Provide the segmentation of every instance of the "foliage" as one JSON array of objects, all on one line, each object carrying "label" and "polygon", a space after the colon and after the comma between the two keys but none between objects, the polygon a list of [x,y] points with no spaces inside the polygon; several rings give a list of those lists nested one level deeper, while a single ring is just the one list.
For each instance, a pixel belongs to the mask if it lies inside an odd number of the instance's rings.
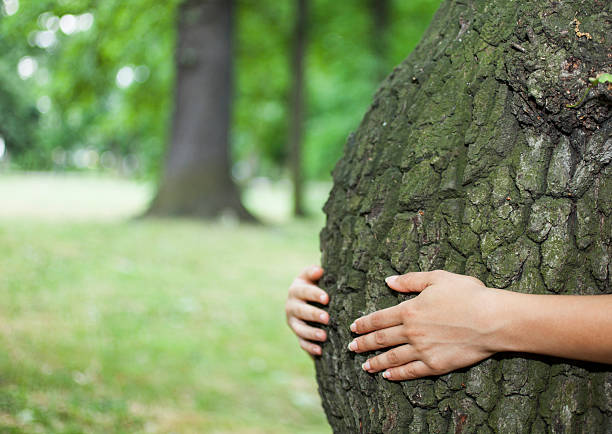
[{"label": "foliage", "polygon": [[[164,153],[172,108],[173,64],[177,0],[162,2],[147,0],[95,2],[91,0],[21,1],[15,14],[7,14],[7,4],[17,0],[4,0],[4,15],[0,17],[0,47],[4,55],[0,61],[0,130],[15,163],[24,168],[104,167],[130,173],[137,171],[156,175]],[[313,0],[310,15],[310,37],[307,61],[308,101],[305,142],[305,166],[308,177],[326,177],[340,154],[347,134],[356,126],[376,87],[376,63],[383,61],[388,69],[403,58],[416,44],[438,4],[439,0],[393,1],[388,33],[388,52],[381,56],[372,52],[372,23],[366,1],[340,3],[327,0]],[[239,179],[281,173],[286,158],[287,106],[289,82],[289,44],[293,11],[292,2],[239,0],[237,4],[235,49],[236,83],[233,130],[234,175]],[[31,59],[36,66],[30,75],[19,79],[17,66],[26,59]],[[79,18],[90,13],[93,20],[90,28],[79,30]],[[64,32],[70,20],[67,14],[77,18],[77,30]]]},{"label": "foliage", "polygon": [[589,80],[590,83],[586,91],[583,96],[579,101],[574,104],[567,104],[566,107],[571,108],[575,108],[579,106],[584,100],[592,88],[596,87],[599,83],[608,83],[608,86],[611,86],[612,82],[612,74],[608,73],[601,73],[594,77],[590,77]]},{"label": "foliage", "polygon": [[[62,167],[70,163],[61,150],[80,149],[97,150],[97,156],[112,150],[114,156],[138,155],[151,165],[160,160],[162,146],[165,141],[172,76],[172,65],[168,60],[172,51],[174,30],[173,21],[173,9],[177,1],[159,3],[148,0],[96,2],[88,0],[20,2],[17,13],[2,18],[0,29],[6,43],[12,47],[3,62],[11,65],[14,75],[24,59],[32,59],[35,66],[24,78],[17,98],[26,100],[40,112],[33,145],[27,149],[19,149],[18,142],[8,141],[9,150],[20,150],[26,152],[15,152],[21,166],[28,168]],[[145,65],[146,69],[141,69],[143,82],[121,89],[115,84],[118,71],[121,67]],[[89,29],[79,20],[83,14],[90,13],[93,20]],[[80,166],[86,166],[96,163],[85,159]],[[114,162],[112,157],[106,159],[109,166]],[[65,19],[72,15],[76,20]]]}]

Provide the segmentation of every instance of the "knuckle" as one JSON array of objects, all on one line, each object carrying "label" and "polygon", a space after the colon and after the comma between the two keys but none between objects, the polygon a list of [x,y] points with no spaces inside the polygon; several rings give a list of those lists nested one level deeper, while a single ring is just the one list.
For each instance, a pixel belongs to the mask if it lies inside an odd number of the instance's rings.
[{"label": "knuckle", "polygon": [[407,339],[411,339],[411,342],[414,335],[414,331],[412,326],[404,324],[401,330],[401,336]]},{"label": "knuckle", "polygon": [[308,305],[305,307],[306,311],[305,318],[306,318],[310,321],[315,321],[318,319],[319,315],[316,309]]},{"label": "knuckle", "polygon": [[410,379],[415,377],[415,373],[413,368],[409,366],[403,366],[399,368],[399,375],[404,379]]},{"label": "knuckle", "polygon": [[362,333],[365,328],[362,320],[356,320],[355,323],[355,327],[356,333]]},{"label": "knuckle", "polygon": [[482,281],[475,277],[471,276],[466,276],[475,283],[479,285],[484,286],[484,283]]},{"label": "knuckle", "polygon": [[382,318],[377,314],[372,314],[370,318],[370,322],[373,328],[378,328],[382,326]]},{"label": "knuckle", "polygon": [[371,358],[369,361],[371,369],[375,371],[379,371],[381,368],[382,364],[380,358],[380,356],[378,356]]},{"label": "knuckle", "polygon": [[306,319],[310,318],[308,316],[307,306],[305,304],[301,304],[297,307],[296,312],[296,316],[301,319]]},{"label": "knuckle", "polygon": [[388,360],[391,365],[395,365],[399,364],[399,356],[397,350],[392,350],[390,351],[389,351],[387,356]]},{"label": "knuckle", "polygon": [[414,315],[415,312],[414,307],[414,303],[411,303],[407,301],[406,301],[401,304],[401,312],[402,316],[406,317],[410,317]]},{"label": "knuckle", "polygon": [[413,278],[415,273],[413,272],[409,272],[405,274],[399,276],[399,282],[404,285],[405,285],[409,284],[412,279]]},{"label": "knuckle", "polygon": [[446,272],[445,271],[440,269],[437,269],[432,271],[432,276],[438,278],[444,277]]},{"label": "knuckle", "polygon": [[380,330],[374,333],[374,340],[376,344],[381,346],[386,344],[386,338],[387,340],[386,334],[384,331]]},{"label": "knuckle", "polygon": [[428,361],[427,364],[430,369],[435,372],[442,372],[444,369],[444,365],[442,359],[441,361],[439,357],[434,356],[430,356]]},{"label": "knuckle", "polygon": [[286,318],[288,322],[289,322],[291,318],[295,316],[295,313],[291,304],[289,303],[287,303],[285,307]]}]

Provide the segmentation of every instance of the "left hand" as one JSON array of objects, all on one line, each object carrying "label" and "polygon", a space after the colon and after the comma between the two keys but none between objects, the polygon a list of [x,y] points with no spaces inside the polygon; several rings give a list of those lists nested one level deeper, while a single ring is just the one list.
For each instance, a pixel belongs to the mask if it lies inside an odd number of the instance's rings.
[{"label": "left hand", "polygon": [[488,288],[478,279],[439,270],[429,272],[417,272],[386,278],[387,283],[390,288],[400,292],[420,292],[418,296],[393,307],[381,310],[357,319],[351,326],[351,331],[364,335],[353,340],[349,345],[349,349],[358,353],[372,351],[393,346],[394,348],[367,360],[363,365],[363,369],[371,373],[383,371],[383,377],[397,381],[442,374],[471,365],[496,353],[495,335],[503,325],[497,320],[503,306],[503,290]]}]

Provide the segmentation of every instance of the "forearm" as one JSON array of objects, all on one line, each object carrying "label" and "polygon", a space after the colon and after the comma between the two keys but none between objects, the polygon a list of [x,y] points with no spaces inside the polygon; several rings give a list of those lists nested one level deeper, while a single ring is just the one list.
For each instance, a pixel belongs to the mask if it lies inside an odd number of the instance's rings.
[{"label": "forearm", "polygon": [[607,363],[612,363],[612,295],[588,296],[540,295],[523,294],[504,291],[499,294],[499,310],[500,325],[494,334],[495,351],[506,351],[536,353],[566,358]]}]

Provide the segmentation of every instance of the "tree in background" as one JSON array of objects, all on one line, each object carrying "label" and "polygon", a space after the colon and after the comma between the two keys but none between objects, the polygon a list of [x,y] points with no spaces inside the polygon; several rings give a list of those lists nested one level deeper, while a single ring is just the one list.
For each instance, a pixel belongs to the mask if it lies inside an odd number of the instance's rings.
[{"label": "tree in background", "polygon": [[241,204],[238,192],[230,176],[229,147],[229,135],[232,94],[232,59],[233,1],[223,0],[188,0],[180,5],[177,48],[175,56],[176,70],[175,98],[171,140],[159,189],[148,211],[148,215],[181,215],[203,217],[214,217],[222,213],[231,212],[240,218],[248,220],[252,218]]},{"label": "tree in background", "polygon": [[566,106],[580,100],[591,77],[609,71],[612,34],[609,18],[611,5],[604,2],[517,2],[510,0],[481,0],[464,3],[449,0],[443,3],[418,47],[382,84],[358,130],[348,138],[343,157],[334,170],[334,186],[326,206],[327,223],[321,234],[322,262],[325,272],[320,285],[329,292],[331,323],[322,356],[316,361],[318,383],[327,417],[335,432],[400,433],[582,432],[605,433],[612,427],[612,373],[610,367],[533,355],[499,354],[472,367],[441,376],[394,383],[360,369],[369,354],[354,354],[345,348],[352,338],[348,325],[362,315],[406,300],[386,287],[384,277],[408,272],[441,269],[475,276],[489,286],[520,292],[550,294],[600,294],[612,292],[612,145],[611,92],[604,84],[592,88],[586,101],[574,109]]},{"label": "tree in background", "polygon": [[295,20],[294,24],[290,66],[292,78],[289,107],[289,133],[290,163],[293,185],[293,208],[295,216],[304,216],[303,193],[302,148],[304,116],[304,64],[306,51],[308,20],[308,0],[296,0]]},{"label": "tree in background", "polygon": [[377,81],[382,80],[388,72],[388,67],[387,67],[389,51],[386,39],[389,26],[390,10],[391,5],[389,0],[368,0],[368,6],[370,9],[372,17],[372,46],[375,58],[377,59],[375,67]]},{"label": "tree in background", "polygon": [[[163,2],[145,0],[93,2],[89,0],[18,2],[0,0],[0,87],[3,91],[0,134],[4,137],[10,160],[8,167],[30,170],[101,170],[122,175],[159,180],[171,123],[176,68],[173,61],[176,44],[178,0]],[[294,2],[274,2],[270,0],[240,0],[236,2],[237,25],[234,30],[238,41],[233,57],[236,67],[236,89],[233,96],[231,123],[231,176],[243,186],[262,177],[274,180],[289,178],[289,105],[292,83],[291,66]],[[373,17],[367,0],[345,4],[326,0],[309,0],[308,63],[303,66],[308,80],[303,89],[303,118],[301,164],[303,180],[328,180],[331,168],[340,155],[346,133],[358,123],[360,113],[366,108],[377,80],[374,71],[378,62],[372,48]],[[386,65],[396,63],[414,46],[439,0],[389,1],[394,13],[389,15]]]}]

